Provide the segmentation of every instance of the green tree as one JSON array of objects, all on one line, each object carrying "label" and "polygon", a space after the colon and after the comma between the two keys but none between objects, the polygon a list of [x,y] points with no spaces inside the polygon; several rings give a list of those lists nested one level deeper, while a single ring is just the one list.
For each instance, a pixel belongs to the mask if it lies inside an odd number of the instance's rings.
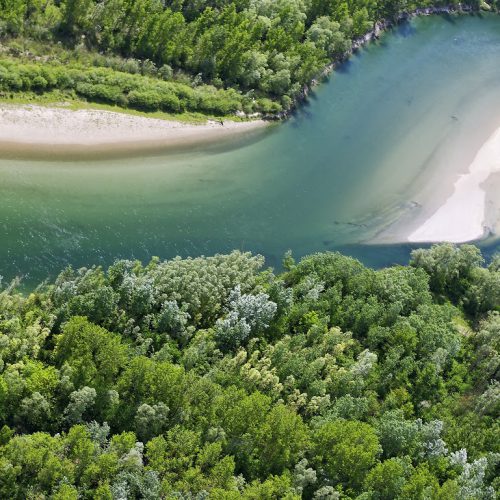
[{"label": "green tree", "polygon": [[74,317],[63,326],[62,333],[56,337],[56,346],[54,350],[55,359],[58,366],[63,366],[66,362],[71,368],[71,378],[76,386],[89,385],[100,389],[111,385],[127,361],[127,347],[121,343],[120,335],[113,334],[102,328],[89,322],[85,317]]},{"label": "green tree", "polygon": [[375,500],[393,500],[399,498],[405,483],[405,478],[409,465],[400,459],[394,458],[378,464],[369,472],[364,481],[364,488],[371,493],[371,497]]},{"label": "green tree", "polygon": [[381,451],[378,438],[373,428],[368,424],[361,422],[342,420],[338,420],[323,425],[314,433],[313,438],[314,445],[313,449],[315,465],[319,468],[323,468],[331,480],[340,482],[347,487],[359,490],[368,472],[374,465]]}]

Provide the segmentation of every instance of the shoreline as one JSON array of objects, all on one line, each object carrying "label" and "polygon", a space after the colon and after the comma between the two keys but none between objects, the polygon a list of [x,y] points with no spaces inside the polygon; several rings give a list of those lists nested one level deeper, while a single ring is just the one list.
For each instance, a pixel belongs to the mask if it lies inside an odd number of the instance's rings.
[{"label": "shoreline", "polygon": [[119,150],[123,152],[177,148],[207,144],[243,136],[266,127],[268,123],[262,120],[241,122],[226,120],[221,121],[209,120],[204,124],[194,124],[91,108],[74,110],[64,108],[26,104],[2,104],[0,106],[0,153],[14,154],[43,152],[58,153],[74,152],[78,153]]},{"label": "shoreline", "polygon": [[454,243],[463,243],[482,239],[496,233],[498,222],[498,209],[496,201],[500,196],[494,186],[486,185],[492,177],[500,175],[500,127],[494,133],[483,145],[477,153],[469,168],[468,172],[459,176],[453,187],[453,192],[435,212],[422,224],[415,230],[408,235],[407,240],[412,243],[429,243],[441,241],[446,241]]},{"label": "shoreline", "polygon": [[457,244],[495,239],[500,236],[500,127],[498,127],[474,153],[467,168],[452,172],[445,167],[437,176],[429,177],[412,196],[412,201],[407,201],[403,210],[397,217],[366,242],[366,244],[428,244],[446,242]]},{"label": "shoreline", "polygon": [[343,55],[327,64],[320,73],[315,76],[308,84],[303,87],[299,95],[294,99],[294,103],[290,109],[274,115],[266,116],[267,119],[285,120],[291,116],[296,110],[308,97],[311,92],[327,78],[338,66],[348,61],[350,57],[366,45],[379,39],[382,34],[402,22],[407,21],[413,18],[423,16],[440,15],[444,14],[449,15],[455,14],[460,15],[472,14],[476,12],[481,12],[481,9],[476,10],[470,6],[459,4],[456,6],[451,5],[442,7],[436,6],[416,9],[410,12],[402,12],[394,20],[384,19],[376,22],[371,30],[352,41],[350,49]]}]

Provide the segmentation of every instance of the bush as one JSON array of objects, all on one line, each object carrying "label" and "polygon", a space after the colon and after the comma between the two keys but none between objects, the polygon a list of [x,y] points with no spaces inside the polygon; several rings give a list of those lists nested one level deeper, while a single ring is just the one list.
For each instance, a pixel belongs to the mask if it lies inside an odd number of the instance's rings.
[{"label": "bush", "polygon": [[256,109],[261,112],[267,114],[276,113],[282,111],[282,108],[280,104],[271,100],[267,98],[262,98],[257,100],[256,105]]},{"label": "bush", "polygon": [[131,105],[140,109],[151,111],[152,110],[159,110],[161,106],[162,102],[162,96],[158,92],[149,90],[132,90],[128,95],[128,100]]},{"label": "bush", "polygon": [[[242,100],[247,99],[233,89],[224,90],[204,85],[194,88],[179,82],[166,81],[115,70],[107,66],[118,65],[119,58],[96,57],[90,61],[95,66],[89,67],[74,63],[66,65],[54,62],[49,66],[39,63],[20,64],[10,59],[0,60],[0,89],[12,91],[29,90],[33,89],[39,92],[57,89],[72,91],[88,100],[124,106],[130,106],[137,109],[148,111],[162,110],[167,112],[178,113],[186,110],[222,116],[232,114],[242,109]],[[173,73],[169,65],[163,65],[160,72],[166,77]],[[278,103],[269,102],[265,109],[281,109]],[[137,62],[132,59],[125,61],[131,71]],[[103,65],[96,68],[97,63]]]},{"label": "bush", "polygon": [[158,71],[159,76],[164,80],[171,80],[173,76],[173,71],[172,67],[166,64],[162,66],[161,67]]},{"label": "bush", "polygon": [[38,90],[42,90],[46,88],[47,88],[48,84],[47,80],[43,77],[39,75],[38,75],[33,79],[31,87]]},{"label": "bush", "polygon": [[126,99],[122,92],[119,88],[108,85],[98,84],[78,83],[76,89],[78,94],[98,101],[109,102],[122,105],[126,104]]},{"label": "bush", "polygon": [[161,103],[160,104],[162,110],[170,112],[180,112],[182,109],[181,103],[178,97],[173,93],[169,91],[160,94]]}]

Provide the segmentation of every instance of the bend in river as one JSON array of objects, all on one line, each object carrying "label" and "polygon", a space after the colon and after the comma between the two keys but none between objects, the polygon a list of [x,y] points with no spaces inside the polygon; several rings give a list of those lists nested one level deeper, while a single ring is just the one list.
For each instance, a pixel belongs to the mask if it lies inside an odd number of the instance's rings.
[{"label": "bend in river", "polygon": [[[291,120],[230,147],[222,145],[179,153],[163,153],[125,158],[32,159],[0,158],[0,256],[5,279],[21,274],[31,284],[61,270],[66,265],[110,264],[114,259],[207,255],[236,248],[265,254],[270,265],[278,265],[285,250],[292,249],[295,255],[330,249],[340,249],[376,266],[406,261],[411,244],[386,244],[411,232],[437,209],[452,192],[458,173],[466,171],[483,144],[500,126],[500,17],[490,15],[481,17],[440,17],[418,18],[394,30],[352,57],[333,74]],[[486,242],[486,253],[499,247],[495,240]],[[383,246],[365,245],[374,238]]]}]

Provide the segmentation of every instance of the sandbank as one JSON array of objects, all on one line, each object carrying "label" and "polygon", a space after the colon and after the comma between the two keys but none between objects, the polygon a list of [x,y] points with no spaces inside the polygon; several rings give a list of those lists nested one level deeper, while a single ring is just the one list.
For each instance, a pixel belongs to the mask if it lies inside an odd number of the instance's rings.
[{"label": "sandbank", "polygon": [[192,124],[102,110],[92,109],[71,110],[63,108],[32,105],[19,105],[1,104],[0,109],[0,151],[33,152],[54,152],[63,151],[86,152],[100,150],[141,150],[151,148],[186,146],[226,139],[262,128],[267,123],[261,120],[243,122],[208,120],[203,124]]},{"label": "sandbank", "polygon": [[496,233],[499,214],[498,206],[500,198],[499,183],[493,181],[493,177],[497,177],[500,172],[500,127],[495,132],[479,150],[469,168],[468,172],[459,176],[455,183],[453,192],[439,208],[422,224],[407,237],[409,242],[446,242],[460,243],[477,240],[489,235]]}]

